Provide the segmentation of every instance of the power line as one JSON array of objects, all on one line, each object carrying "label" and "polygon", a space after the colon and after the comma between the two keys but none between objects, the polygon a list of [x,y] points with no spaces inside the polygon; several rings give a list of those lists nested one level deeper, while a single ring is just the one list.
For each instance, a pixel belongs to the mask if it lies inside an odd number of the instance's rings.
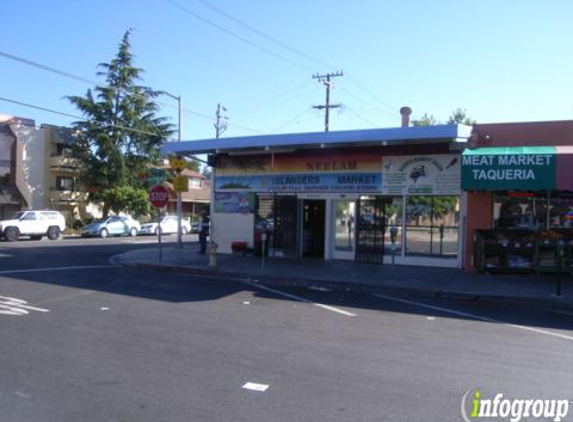
[{"label": "power line", "polygon": [[313,70],[306,66],[289,59],[266,48],[254,43],[243,37],[214,22],[203,17],[178,3],[172,0],[163,0],[180,9],[201,21],[223,32],[224,32],[242,42],[264,53],[274,57],[291,64],[304,70],[313,72],[311,71]]},{"label": "power line", "polygon": [[[239,19],[225,11],[211,4],[205,0],[195,0],[229,19],[252,32],[265,39],[286,50],[317,64],[331,68],[337,67],[333,65],[303,52],[252,26]],[[381,98],[355,78],[347,73],[347,77],[355,83],[364,91],[368,93],[379,102],[387,107],[395,113],[399,110],[398,109]],[[231,32],[209,21],[209,23],[228,33]],[[171,0],[163,0],[180,7],[183,7]],[[196,16],[198,15],[193,12],[189,12]],[[252,47],[254,43],[248,42]],[[305,66],[297,64],[300,68],[302,66],[306,68]],[[241,36],[241,41],[245,41]],[[293,62],[287,59],[291,63]],[[276,55],[276,53],[271,54]]]},{"label": "power line", "polygon": [[366,123],[376,128],[380,127],[381,126],[367,119],[359,114],[351,108],[349,107],[344,107],[344,110],[346,110],[350,112],[356,117]]},{"label": "power line", "polygon": [[281,129],[287,126],[299,118],[310,110],[312,109],[312,107],[308,107],[303,111],[283,124],[282,124],[273,130],[272,129],[271,133],[275,133],[279,131]]},{"label": "power line", "polygon": [[[0,51],[0,56],[40,69],[63,76],[92,85],[101,89],[114,90],[116,89],[102,85],[99,83],[86,78],[39,63],[4,52]],[[207,120],[212,121],[212,117],[188,109],[182,108],[181,111]],[[262,133],[262,132],[243,126],[236,124],[230,124],[228,125],[254,133]],[[178,109],[178,106],[153,99],[155,104],[167,107],[174,109]],[[149,97],[136,93],[129,93],[134,97],[149,100]],[[121,87],[119,90],[123,90]]]},{"label": "power line", "polygon": [[[0,100],[11,103],[47,112],[59,115],[76,119],[79,121],[90,122],[90,120],[85,119],[85,118],[58,111],[39,106],[10,99],[2,97],[0,97]],[[159,134],[123,126],[110,123],[103,124],[103,123],[95,121],[91,121],[98,125],[107,127],[111,127],[119,129],[152,136],[161,137]]]},{"label": "power line", "polygon": [[379,97],[379,96],[357,80],[357,79],[347,73],[347,75],[346,76],[365,92],[369,94],[379,102],[387,107],[395,113],[397,113],[399,109],[395,107]]},{"label": "power line", "polygon": [[333,67],[333,66],[309,55],[295,48],[290,46],[274,37],[250,25],[217,7],[204,0],[195,0],[210,8],[220,14],[226,17],[239,25],[244,27],[256,34],[275,44],[288,51],[298,55],[306,59],[326,67]]}]

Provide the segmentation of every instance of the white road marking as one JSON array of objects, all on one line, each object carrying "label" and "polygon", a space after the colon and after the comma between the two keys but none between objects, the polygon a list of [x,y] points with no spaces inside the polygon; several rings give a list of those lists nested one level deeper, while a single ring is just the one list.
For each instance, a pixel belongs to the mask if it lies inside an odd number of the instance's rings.
[{"label": "white road marking", "polygon": [[554,309],[546,309],[547,311],[559,314],[573,316],[573,312],[566,311]]},{"label": "white road marking", "polygon": [[261,384],[250,382],[246,382],[242,387],[242,388],[254,391],[261,392],[265,392],[269,387],[270,386],[265,384]]},{"label": "white road marking", "polygon": [[308,289],[311,290],[319,291],[324,292],[330,292],[331,290],[327,288],[319,286],[309,286]]},{"label": "white road marking", "polygon": [[249,281],[241,280],[241,282],[257,288],[263,290],[267,291],[301,302],[311,304],[317,307],[346,316],[355,317],[356,314],[347,311],[331,306],[313,302],[305,298],[294,295],[277,290],[255,283]]},{"label": "white road marking", "polygon": [[100,310],[102,311],[106,311],[110,309],[109,307],[101,307]]},{"label": "white road marking", "polygon": [[81,266],[59,267],[38,268],[19,270],[10,270],[0,271],[0,275],[6,275],[24,273],[42,272],[53,271],[81,270],[86,269],[111,268],[121,268],[121,266],[109,265],[101,265],[97,266]]},{"label": "white road marking", "polygon": [[9,297],[0,296],[0,314],[7,315],[11,315],[16,316],[29,314],[29,310],[41,312],[49,312],[48,309],[39,308],[28,305],[26,301],[20,299]]},{"label": "white road marking", "polygon": [[429,316],[428,318],[427,316],[427,320],[433,321],[437,318],[433,317]]},{"label": "white road marking", "polygon": [[439,311],[483,321],[502,324],[514,328],[537,333],[562,339],[573,341],[573,336],[553,332],[532,327],[509,323],[491,318],[469,313],[458,311],[452,309],[435,306],[409,300],[396,298],[380,294],[374,294],[374,296],[391,301],[409,304],[415,306]]}]

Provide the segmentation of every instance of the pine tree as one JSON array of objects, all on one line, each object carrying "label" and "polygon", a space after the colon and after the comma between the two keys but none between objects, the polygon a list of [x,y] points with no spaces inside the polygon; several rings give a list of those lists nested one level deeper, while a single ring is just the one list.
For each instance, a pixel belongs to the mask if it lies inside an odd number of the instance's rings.
[{"label": "pine tree", "polygon": [[[68,96],[68,100],[81,111],[85,119],[73,124],[79,138],[77,149],[84,165],[79,177],[90,193],[90,202],[103,202],[104,215],[118,207],[113,202],[116,197],[114,190],[129,188],[135,191],[146,189],[145,182],[136,177],[139,172],[148,166],[158,164],[160,159],[159,149],[162,143],[173,133],[172,126],[166,118],[155,115],[159,108],[153,99],[160,94],[147,87],[138,85],[144,70],[135,67],[129,39],[132,32],[128,30],[124,35],[116,57],[109,63],[102,63],[97,66],[102,69],[96,75],[105,77],[105,84],[88,90],[85,96]],[[131,211],[142,212],[146,210],[132,209]],[[141,208],[137,205],[133,204],[134,208]]]}]

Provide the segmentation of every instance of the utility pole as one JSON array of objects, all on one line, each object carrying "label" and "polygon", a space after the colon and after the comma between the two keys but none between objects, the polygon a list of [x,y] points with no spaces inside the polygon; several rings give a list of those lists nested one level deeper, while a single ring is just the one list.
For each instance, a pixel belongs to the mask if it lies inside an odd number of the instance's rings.
[{"label": "utility pole", "polygon": [[[178,248],[183,248],[182,239],[182,232],[181,234],[182,226],[182,196],[181,192],[177,192],[177,200],[176,204],[177,216],[177,242]],[[175,95],[165,91],[158,91],[158,93],[166,95],[178,101],[178,136],[177,141],[181,142],[182,129],[181,124],[182,124],[181,113],[182,109],[181,104],[181,95]]]},{"label": "utility pole", "polygon": [[218,139],[222,133],[226,131],[227,129],[227,122],[228,118],[226,116],[222,115],[221,110],[226,113],[227,109],[219,103],[217,104],[216,117],[216,121],[214,125],[216,132],[216,138]]},{"label": "utility pole", "polygon": [[325,132],[329,132],[329,110],[332,108],[337,108],[341,107],[341,104],[330,104],[330,92],[332,85],[331,78],[343,76],[343,71],[339,71],[335,73],[329,73],[325,75],[321,75],[317,74],[312,76],[312,78],[317,80],[322,83],[326,86],[326,101],[324,105],[318,105],[312,107],[320,110],[325,109]]}]

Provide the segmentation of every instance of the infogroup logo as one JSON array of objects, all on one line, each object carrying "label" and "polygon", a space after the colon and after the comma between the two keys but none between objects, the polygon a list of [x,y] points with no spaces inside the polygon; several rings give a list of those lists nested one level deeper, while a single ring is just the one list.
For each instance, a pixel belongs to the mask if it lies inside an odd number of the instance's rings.
[{"label": "infogroup logo", "polygon": [[497,420],[508,420],[512,422],[520,422],[524,417],[528,420],[533,420],[530,418],[560,422],[568,415],[570,401],[566,399],[506,399],[502,393],[495,394],[492,398],[487,399],[483,397],[480,388],[473,388],[466,391],[462,397],[461,404],[461,413],[462,417],[465,422],[473,422],[488,418],[497,418]]}]

